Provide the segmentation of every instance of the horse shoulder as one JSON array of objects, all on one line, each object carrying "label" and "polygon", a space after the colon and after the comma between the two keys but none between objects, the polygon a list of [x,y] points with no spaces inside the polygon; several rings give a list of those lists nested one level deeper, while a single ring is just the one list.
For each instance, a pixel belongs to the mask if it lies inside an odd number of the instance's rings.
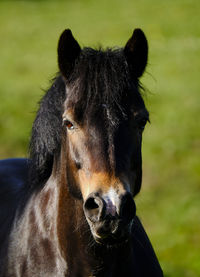
[{"label": "horse shoulder", "polygon": [[[21,189],[27,180],[28,174],[28,168],[26,159],[12,159],[8,160],[0,161],[0,194],[1,198],[0,204],[1,226],[4,226],[4,235],[0,231],[1,245],[5,245],[3,243],[6,234],[6,242],[4,250],[0,251],[0,277],[15,276],[28,276],[35,277],[56,276],[61,277],[65,276],[66,268],[66,264],[58,248],[55,219],[56,221],[56,203],[52,200],[56,198],[52,189],[53,185],[51,181],[47,182],[43,189],[38,192],[31,193],[30,197],[25,196]],[[6,197],[6,201],[2,200]]]}]

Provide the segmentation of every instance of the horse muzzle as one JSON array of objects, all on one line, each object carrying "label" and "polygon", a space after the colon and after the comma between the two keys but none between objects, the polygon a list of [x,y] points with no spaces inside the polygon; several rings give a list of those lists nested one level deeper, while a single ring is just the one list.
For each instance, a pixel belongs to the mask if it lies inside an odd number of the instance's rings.
[{"label": "horse muzzle", "polygon": [[100,196],[100,193],[91,193],[85,201],[83,206],[86,218],[88,222],[93,236],[96,242],[109,245],[113,245],[122,243],[128,240],[130,236],[131,229],[131,225],[134,217],[136,213],[136,208],[135,203],[132,196],[128,191],[126,193],[115,198],[114,200],[107,195]]}]

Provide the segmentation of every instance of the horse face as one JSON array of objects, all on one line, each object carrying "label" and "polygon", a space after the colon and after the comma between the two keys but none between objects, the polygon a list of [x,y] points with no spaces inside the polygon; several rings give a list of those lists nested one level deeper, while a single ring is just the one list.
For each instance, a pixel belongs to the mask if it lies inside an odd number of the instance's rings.
[{"label": "horse face", "polygon": [[[104,60],[104,64],[108,63],[108,59],[113,59],[106,68],[100,69],[100,63],[98,63],[98,74],[94,75],[90,79],[84,80],[85,76],[92,75],[91,71],[97,71],[95,67],[91,70],[91,64],[85,69],[85,73],[80,76],[73,77],[84,69],[84,54],[79,63],[75,60],[70,63],[70,70],[76,66],[80,68],[74,75],[70,76],[70,71],[65,69],[67,63],[63,63],[63,59],[69,59],[66,53],[75,50],[77,57],[81,56],[81,50],[69,31],[63,33],[60,40],[58,49],[60,69],[66,81],[66,90],[67,96],[64,107],[63,122],[65,135],[64,144],[66,155],[66,160],[67,183],[73,196],[83,198],[83,209],[92,233],[95,240],[100,243],[114,244],[127,240],[130,233],[131,224],[135,215],[136,210],[133,196],[139,192],[141,185],[142,172],[141,149],[141,142],[142,132],[148,119],[148,114],[141,96],[138,90],[138,83],[137,79],[142,73],[146,64],[147,53],[145,51],[147,48],[146,39],[142,31],[137,30],[135,35],[130,39],[124,49],[123,55],[125,72],[128,63],[129,69],[129,76],[123,79],[122,83],[130,79],[130,75],[133,74],[133,82],[129,81],[129,86],[119,84],[122,73],[119,69],[112,67],[115,58],[120,68],[122,55],[116,57],[112,54],[105,54],[99,52],[90,56],[94,64],[94,55],[98,56],[95,61],[99,59]],[[113,94],[119,95],[113,101],[109,94]],[[102,85],[102,80],[106,80],[107,84]],[[88,85],[80,84],[80,79]],[[101,92],[110,88],[111,92]],[[121,85],[121,92],[116,92]],[[141,47],[145,52],[142,56]],[[141,65],[138,60],[141,55]],[[107,97],[100,97],[101,93]],[[93,83],[90,88],[88,83]],[[110,98],[105,104],[105,99]],[[65,47],[68,51],[64,51]],[[90,97],[86,94],[90,93]]]},{"label": "horse face", "polygon": [[139,123],[134,116],[128,121],[122,122],[110,133],[109,129],[103,129],[103,125],[108,126],[109,122],[105,122],[106,120],[103,115],[98,120],[98,125],[91,125],[83,124],[79,125],[73,118],[71,113],[66,110],[64,114],[64,121],[66,132],[66,150],[68,157],[68,166],[67,173],[69,185],[72,193],[76,191],[76,195],[80,194],[84,202],[83,206],[86,218],[91,228],[92,234],[97,241],[117,241],[125,239],[129,233],[132,220],[135,215],[135,204],[132,197],[139,191],[141,184],[142,169],[141,158],[141,143],[142,131],[148,118],[148,114],[145,108],[139,111],[137,115],[141,117]]}]

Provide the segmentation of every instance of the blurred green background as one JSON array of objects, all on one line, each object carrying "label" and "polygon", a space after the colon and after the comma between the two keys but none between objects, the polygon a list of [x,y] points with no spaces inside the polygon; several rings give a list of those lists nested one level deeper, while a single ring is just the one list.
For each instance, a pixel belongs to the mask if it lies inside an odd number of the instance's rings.
[{"label": "blurred green background", "polygon": [[50,80],[57,71],[57,56],[56,52],[58,37],[65,28],[71,28],[74,35],[82,46],[96,46],[100,44],[104,46],[123,46],[131,35],[134,28],[139,27],[143,29],[149,41],[149,63],[146,72],[142,78],[142,82],[146,89],[145,100],[151,116],[151,125],[148,125],[144,133],[143,146],[143,161],[144,169],[143,188],[137,199],[138,212],[151,239],[166,276],[181,277],[189,277],[200,276],[200,97],[200,0],[194,0],[131,0],[108,0],[95,1],[89,0],[38,1],[0,1],[0,158],[15,157],[26,157],[28,152],[28,144],[32,122],[44,89],[48,88]]}]

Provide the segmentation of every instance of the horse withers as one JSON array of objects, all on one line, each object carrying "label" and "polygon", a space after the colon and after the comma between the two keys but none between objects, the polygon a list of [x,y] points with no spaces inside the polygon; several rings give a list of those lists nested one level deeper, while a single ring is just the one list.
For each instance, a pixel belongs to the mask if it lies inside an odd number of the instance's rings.
[{"label": "horse withers", "polygon": [[147,64],[148,46],[144,33],[139,29],[135,30],[123,49],[105,49],[81,48],[73,36],[70,30],[65,30],[60,37],[58,45],[58,63],[60,72],[54,80],[52,85],[42,99],[33,125],[30,146],[30,159],[8,160],[1,161],[0,179],[1,183],[0,192],[0,201],[1,215],[0,222],[3,227],[0,232],[0,277],[20,276],[43,277],[58,276],[83,277],[90,276],[119,277],[126,276],[155,277],[164,276],[150,242],[136,213],[134,196],[140,192],[142,177],[142,162],[141,153],[142,133],[150,117],[140,93],[140,84],[139,79],[142,75]]}]

